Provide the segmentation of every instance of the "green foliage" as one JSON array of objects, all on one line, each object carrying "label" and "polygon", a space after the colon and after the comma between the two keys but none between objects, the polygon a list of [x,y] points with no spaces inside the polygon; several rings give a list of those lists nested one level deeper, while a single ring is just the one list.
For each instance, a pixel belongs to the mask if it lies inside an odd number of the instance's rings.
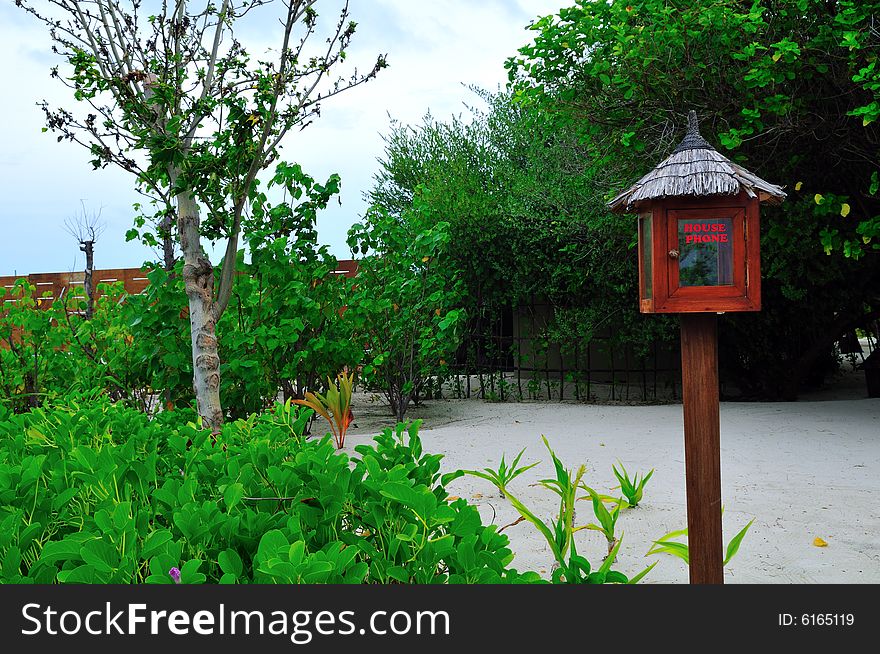
[{"label": "green foliage", "polygon": [[192,365],[189,314],[182,275],[183,265],[180,261],[170,273],[158,266],[146,273],[149,283],[142,295],[128,297],[124,305],[123,320],[127,322],[130,330],[136,355],[135,364],[142,372],[148,381],[148,385],[161,395],[162,404],[167,408],[189,406],[192,402]]},{"label": "green foliage", "polygon": [[653,469],[643,476],[639,473],[636,473],[635,477],[631,479],[622,463],[618,462],[620,466],[620,471],[617,470],[616,466],[612,466],[614,474],[620,483],[620,487],[621,491],[626,498],[628,505],[633,508],[637,506],[641,500],[643,495],[643,489],[653,474]]},{"label": "green foliage", "polygon": [[152,420],[138,411],[92,397],[15,415],[0,407],[0,556],[4,583],[175,583],[168,571],[179,568],[181,583],[468,583],[539,582],[534,572],[521,575],[508,566],[513,557],[506,537],[482,523],[476,508],[461,500],[450,502],[439,477],[440,456],[423,454],[417,424],[385,431],[372,445],[358,446],[359,459],[336,452],[330,438],[307,439],[302,436],[310,412],[293,413],[289,404],[225,425],[216,445],[210,431],[184,421],[178,412],[161,412]]},{"label": "green foliage", "polygon": [[126,293],[121,282],[110,284],[98,284],[92,319],[85,319],[86,298],[75,292],[64,297],[62,301],[64,324],[72,341],[60,351],[76,362],[76,370],[71,379],[63,381],[57,391],[60,395],[70,388],[86,393],[101,389],[111,400],[120,401],[144,411],[152,409],[153,400],[150,380],[141,364],[142,356],[132,331],[131,324],[140,308],[137,301]]},{"label": "green foliage", "polygon": [[879,306],[875,298],[880,271],[871,261],[875,257],[851,258],[823,256],[820,241],[821,223],[817,223],[810,209],[798,201],[799,193],[795,191],[787,202],[794,200],[779,219],[762,220],[767,231],[762,235],[762,312],[723,317],[719,325],[719,357],[722,374],[740,388],[745,396],[793,400],[802,388],[817,388],[839,368],[834,349],[836,341],[843,333],[868,324]]},{"label": "green foliage", "polygon": [[0,403],[6,403],[17,412],[40,406],[46,398],[52,399],[70,393],[105,393],[114,400],[120,400],[144,410],[150,405],[150,393],[128,323],[130,307],[126,304],[127,297],[119,284],[99,286],[100,295],[96,300],[92,320],[85,319],[86,301],[82,294],[67,289],[61,298],[36,297],[36,289],[24,279],[18,279],[11,289],[0,289],[0,301],[5,300],[0,318]]},{"label": "green foliage", "polygon": [[[339,191],[339,177],[333,174],[323,185],[304,173],[299,165],[280,163],[265,192],[258,193],[252,207],[252,215],[245,224],[250,260],[247,264],[240,258],[230,308],[218,326],[221,337],[221,368],[222,398],[232,416],[242,416],[272,405],[280,388],[284,399],[302,399],[306,392],[318,392],[328,378],[334,378],[340,370],[357,366],[363,355],[362,345],[351,337],[356,327],[347,312],[353,280],[336,273],[338,262],[318,240],[316,228],[317,215]],[[286,201],[272,204],[265,194],[283,189]]]},{"label": "green foliage", "polygon": [[546,112],[528,110],[513,102],[510,94],[475,91],[487,108],[470,108],[470,116],[441,122],[428,115],[417,127],[393,123],[370,200],[393,215],[400,216],[421,187],[430,190],[423,200],[450,224],[450,254],[468,290],[463,302],[474,327],[478,319],[485,325],[505,307],[545,298],[553,312],[535,344],[587,342],[595,335],[609,335],[613,343],[630,345],[638,352],[646,352],[649,343],[671,339],[673,333],[671,320],[645,321],[639,314],[635,298],[637,277],[634,224],[631,218],[611,215],[604,208],[604,190],[608,182],[606,173],[594,166],[595,154],[578,141],[578,133],[569,126],[556,124]]},{"label": "green foliage", "polygon": [[477,509],[460,499],[450,502],[448,494],[440,482],[440,456],[424,454],[416,434],[420,423],[415,421],[406,428],[402,424],[377,436],[375,447],[357,446],[362,468],[366,472],[359,496],[355,500],[361,508],[354,516],[355,532],[361,536],[355,544],[370,558],[370,577],[383,582],[420,583],[496,583],[510,581],[538,581],[537,575],[530,573],[521,576],[506,569],[513,557],[505,536],[498,534],[495,526],[482,527]]},{"label": "green foliage", "polygon": [[880,7],[877,2],[788,0],[769,3],[724,1],[711,4],[659,0],[592,2],[583,0],[533,23],[534,40],[508,61],[514,99],[525,111],[541,114],[573,134],[591,155],[586,175],[598,183],[598,191],[610,195],[645,173],[680,139],[686,111],[697,109],[705,136],[723,152],[769,180],[785,185],[790,195],[782,206],[762,211],[763,312],[724,321],[721,332],[722,369],[747,397],[795,398],[800,388],[822,381],[833,368],[834,340],[877,315],[880,258],[865,255],[876,251],[880,210],[877,106],[880,98],[876,57],[879,36],[871,25]]},{"label": "green foliage", "polygon": [[466,474],[484,479],[496,486],[501,494],[505,496],[507,485],[520,475],[530,469],[536,466],[540,462],[536,462],[528,465],[517,467],[521,458],[525,451],[525,447],[517,455],[508,468],[503,453],[497,471],[487,467],[481,471],[477,470],[468,470],[460,471]]},{"label": "green foliage", "polygon": [[[317,240],[316,217],[340,188],[337,175],[321,185],[295,165],[281,163],[266,190],[283,190],[287,200],[272,204],[262,192],[256,195],[246,225],[251,260],[246,264],[240,251],[230,310],[220,318],[221,392],[228,417],[244,417],[273,405],[280,391],[285,399],[302,398],[307,391],[320,392],[324,381],[346,367],[354,368],[363,356],[363,344],[351,336],[356,327],[345,313],[353,281],[337,273],[338,261]],[[34,299],[34,291],[23,279],[8,293],[22,300],[7,303],[0,317],[0,341],[13,343],[0,349],[0,400],[14,403],[17,411],[38,405],[43,397],[66,393],[71,387],[83,392],[102,388],[113,400],[122,400],[143,410],[152,410],[155,398],[166,408],[192,404],[192,347],[189,314],[181,261],[169,272],[158,266],[145,273],[150,283],[142,294],[129,297],[120,286],[100,286],[93,319],[84,319],[85,299],[68,293],[62,300]],[[219,283],[223,269],[215,271],[215,283]]]},{"label": "green foliage", "polygon": [[[542,437],[553,462],[555,477],[539,481],[539,485],[552,491],[560,497],[559,508],[556,517],[548,522],[541,519],[508,489],[501,481],[505,477],[508,482],[535,464],[524,468],[516,468],[521,451],[510,468],[515,474],[509,475],[503,462],[499,467],[499,473],[488,469],[486,474],[476,471],[459,471],[443,477],[445,481],[467,474],[486,479],[495,485],[521,516],[521,520],[531,523],[546,540],[555,560],[552,583],[582,584],[625,583],[638,583],[654,566],[650,566],[631,579],[612,568],[623,539],[613,539],[613,522],[616,522],[617,514],[612,519],[602,506],[603,516],[600,520],[611,520],[608,556],[598,568],[593,570],[589,561],[577,552],[574,534],[583,529],[593,529],[595,525],[575,526],[575,504],[581,498],[577,495],[582,488],[595,496],[582,482],[587,469],[582,465],[575,471],[567,469],[555,454],[546,438]],[[602,502],[594,499],[594,504]]]},{"label": "green foliage", "polygon": [[378,207],[371,208],[362,224],[357,224],[350,230],[348,242],[355,256],[360,256],[358,276],[346,314],[355,323],[355,336],[367,352],[361,376],[368,387],[379,388],[384,392],[396,417],[401,420],[410,404],[430,385],[439,386],[450,359],[460,343],[466,312],[461,308],[464,287],[451,259],[449,225],[430,203],[428,190],[421,190],[413,196],[410,207],[400,216],[395,216]]},{"label": "green foliage", "polygon": [[[62,65],[53,67],[51,74],[72,88],[80,110],[57,108],[41,102],[48,131],[87,148],[95,169],[113,164],[130,173],[137,190],[148,198],[147,207],[137,206],[136,226],[126,236],[153,246],[163,241],[166,269],[172,269],[174,235],[182,251],[192,327],[191,352],[194,390],[200,414],[217,430],[225,418],[220,399],[218,340],[216,327],[229,305],[234,285],[240,239],[248,236],[253,224],[246,210],[264,203],[257,174],[279,160],[279,145],[294,127],[305,128],[319,113],[322,102],[373,79],[387,64],[381,54],[366,71],[339,71],[358,24],[349,19],[348,1],[339,6],[338,18],[325,28],[314,3],[281,5],[272,30],[259,29],[262,36],[274,42],[270,57],[252,58],[241,39],[243,25],[272,2],[246,0],[235,8],[227,2],[196,9],[185,3],[159,5],[146,21],[135,20],[140,2],[95,1],[90,12],[62,2],[38,9],[27,0],[15,4],[46,27]],[[202,242],[225,242],[221,275],[217,280]],[[96,36],[95,16],[114,28]],[[320,30],[327,41],[312,49],[309,40]],[[265,399],[265,384],[253,389],[258,405]],[[228,357],[228,367],[257,365]]]},{"label": "green foliage", "polygon": [[[655,542],[646,555],[659,554],[668,554],[679,558],[689,565],[689,548],[687,543],[674,540],[673,539],[688,535],[688,528],[667,533]],[[730,540],[727,546],[723,565],[726,566],[738,552],[743,539],[755,520],[753,519]]]},{"label": "green foliage", "polygon": [[66,366],[62,356],[58,356],[58,350],[70,340],[63,328],[56,327],[62,318],[63,309],[60,304],[46,298],[37,298],[35,288],[24,279],[17,279],[11,289],[0,288],[0,400],[9,404],[13,410],[22,411],[39,405],[46,394],[64,375]]},{"label": "green foliage", "polygon": [[[338,262],[317,239],[315,225],[318,213],[339,190],[339,178],[334,175],[324,184],[318,183],[297,165],[281,163],[265,191],[283,190],[287,200],[273,205],[262,191],[256,195],[246,227],[251,261],[246,263],[240,251],[230,307],[218,324],[221,361],[221,395],[227,414],[234,419],[271,407],[280,392],[285,400],[304,397],[307,391],[318,392],[326,379],[346,367],[355,368],[363,355],[361,345],[350,337],[355,328],[345,310],[353,281],[336,273]],[[127,299],[125,309],[139,357],[137,364],[153,386],[171,406],[189,405],[192,395],[191,337],[181,263],[170,274],[158,268],[148,273],[150,284],[143,295]],[[215,283],[219,283],[222,270],[215,271]]]},{"label": "green foliage", "polygon": [[[849,0],[832,4],[818,0],[783,0],[769,4],[726,1],[712,4],[617,0],[605,3],[580,1],[534,23],[535,40],[507,63],[520,101],[556,106],[561,102],[576,110],[578,127],[589,141],[607,153],[602,163],[631,174],[643,157],[621,157],[623,151],[633,155],[663,150],[678,135],[670,129],[670,116],[698,106],[721,145],[740,159],[761,163],[778,180],[804,184],[811,194],[827,196],[826,210],[845,218],[844,202],[858,208],[848,220],[840,221],[848,230],[827,243],[832,248],[848,247],[847,256],[859,257],[865,250],[880,247],[871,241],[878,227],[878,199],[869,186],[880,164],[875,147],[880,113],[880,79],[876,57],[878,37],[871,24],[880,4]],[[661,92],[655,80],[664,80]]]}]

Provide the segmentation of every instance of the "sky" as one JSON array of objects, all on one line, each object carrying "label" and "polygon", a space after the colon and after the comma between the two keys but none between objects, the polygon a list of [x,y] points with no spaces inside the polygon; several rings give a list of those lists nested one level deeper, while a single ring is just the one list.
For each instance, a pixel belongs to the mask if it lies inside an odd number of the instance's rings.
[{"label": "sky", "polygon": [[[506,83],[504,61],[532,39],[526,25],[534,18],[556,12],[565,0],[350,0],[351,18],[359,23],[348,54],[348,62],[368,70],[378,54],[387,54],[389,66],[375,80],[323,103],[321,117],[304,130],[289,134],[283,143],[282,159],[302,164],[304,170],[321,182],[334,172],[342,175],[341,207],[335,200],[318,219],[319,237],[339,259],[351,257],[345,239],[349,227],[361,218],[366,208],[362,193],[370,189],[383,149],[382,135],[389,130],[389,117],[408,124],[418,124],[427,112],[440,119],[467,112],[465,105],[478,102],[468,85],[494,90]],[[0,131],[0,275],[82,270],[83,257],[74,238],[64,230],[64,221],[83,210],[90,214],[100,211],[105,230],[95,247],[96,268],[136,267],[157,256],[139,243],[125,242],[124,233],[133,226],[132,204],[142,199],[133,189],[132,177],[118,169],[92,170],[87,151],[73,143],[58,143],[52,133],[42,133],[43,115],[36,103],[41,100],[70,108],[76,105],[68,90],[48,74],[57,61],[44,28],[12,3],[0,6],[0,59],[3,63]],[[257,15],[240,32],[242,42],[254,52],[267,45],[277,24]],[[317,5],[324,21],[336,19],[340,0],[322,0]],[[217,263],[219,248],[215,249],[211,260]]]}]

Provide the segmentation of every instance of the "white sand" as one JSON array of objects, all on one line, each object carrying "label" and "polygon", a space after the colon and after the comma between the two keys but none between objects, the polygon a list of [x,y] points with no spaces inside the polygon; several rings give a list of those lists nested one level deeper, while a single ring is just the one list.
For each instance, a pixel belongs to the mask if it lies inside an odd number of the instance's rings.
[{"label": "white sand", "polygon": [[[864,380],[860,379],[814,397],[831,398],[790,403],[721,403],[722,475],[725,543],[752,518],[756,519],[739,552],[726,569],[727,583],[880,583],[880,399],[865,399]],[[655,469],[641,505],[622,514],[617,527],[625,536],[616,568],[631,576],[655,560],[660,561],[644,582],[687,582],[685,562],[667,555],[644,557],[653,540],[670,531],[686,527],[684,460],[681,405],[630,406],[548,402],[494,403],[472,400],[434,400],[411,410],[409,418],[423,420],[421,433],[426,451],[445,454],[444,469],[496,467],[503,452],[509,460],[522,448],[528,448],[522,462],[543,462],[511,483],[509,490],[545,519],[556,510],[555,494],[530,484],[553,475],[552,465],[540,437],[544,433],[567,468],[587,464],[586,484],[609,495],[617,484],[610,465],[620,459],[631,473]],[[467,476],[451,483],[448,490],[479,505],[484,519],[504,526],[519,516],[488,482]],[[538,531],[526,522],[507,529],[516,556],[513,567],[549,573],[553,558]],[[384,426],[394,424],[383,404],[361,395],[355,404],[356,426],[349,433],[345,450],[367,441]],[[604,553],[604,536],[586,529],[577,534],[578,549],[596,566]],[[580,502],[576,523],[594,522],[590,502]],[[816,536],[827,541],[827,548],[813,545]]]}]

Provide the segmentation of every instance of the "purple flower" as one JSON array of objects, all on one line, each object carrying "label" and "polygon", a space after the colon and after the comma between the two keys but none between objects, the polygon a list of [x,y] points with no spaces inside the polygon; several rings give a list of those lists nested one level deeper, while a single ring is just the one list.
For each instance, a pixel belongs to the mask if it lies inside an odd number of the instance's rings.
[{"label": "purple flower", "polygon": [[181,573],[178,567],[172,567],[168,573],[173,580],[175,584],[181,584]]}]

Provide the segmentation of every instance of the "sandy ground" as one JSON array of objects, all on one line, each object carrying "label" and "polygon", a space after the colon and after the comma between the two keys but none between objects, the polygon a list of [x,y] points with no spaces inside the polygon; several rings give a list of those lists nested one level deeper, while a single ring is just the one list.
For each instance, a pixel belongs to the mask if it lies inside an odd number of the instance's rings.
[{"label": "sandy ground", "polygon": [[[737,556],[726,568],[727,583],[880,583],[880,399],[867,399],[863,376],[855,372],[829,390],[795,403],[721,403],[722,473],[725,543],[751,519],[756,519]],[[623,512],[617,526],[625,535],[616,568],[631,576],[655,560],[660,561],[644,582],[663,583],[688,581],[685,562],[667,555],[644,556],[655,538],[686,526],[685,480],[681,406],[676,404],[653,406],[590,405],[571,402],[492,403],[472,400],[434,400],[411,410],[410,418],[423,420],[421,433],[426,451],[445,454],[444,469],[495,467],[504,452],[509,460],[522,448],[527,448],[522,462],[542,462],[514,481],[508,489],[541,517],[548,518],[557,508],[554,494],[532,484],[553,474],[551,460],[540,439],[544,434],[567,467],[587,466],[586,483],[600,492],[612,493],[617,483],[610,467],[620,459],[631,473],[656,469],[640,506]],[[448,490],[479,505],[483,520],[506,526],[519,516],[488,482],[468,476],[451,483]],[[513,567],[549,573],[553,558],[534,526],[523,522],[506,530],[516,554]],[[393,422],[379,398],[360,395],[355,402],[356,426],[349,433],[345,449],[350,450]],[[586,529],[577,534],[578,549],[596,565],[604,554],[604,536]],[[580,502],[577,523],[594,522],[590,502]],[[816,536],[827,541],[827,548],[813,545]]]}]

